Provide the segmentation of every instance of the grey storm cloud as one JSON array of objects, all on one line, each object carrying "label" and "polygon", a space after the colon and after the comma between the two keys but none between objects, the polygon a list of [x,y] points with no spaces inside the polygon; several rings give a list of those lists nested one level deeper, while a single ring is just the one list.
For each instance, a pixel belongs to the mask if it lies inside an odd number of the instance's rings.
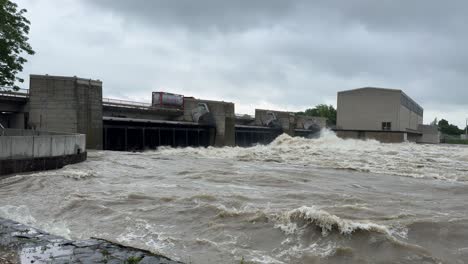
[{"label": "grey storm cloud", "polygon": [[[432,93],[438,100],[437,89],[443,84],[453,85],[454,93],[468,95],[468,90],[463,87],[468,67],[468,52],[463,52],[468,41],[465,27],[468,23],[468,2],[464,1],[379,1],[367,0],[345,1],[310,1],[256,0],[252,1],[184,0],[174,1],[116,0],[86,1],[101,8],[124,16],[128,22],[136,21],[147,24],[148,27],[179,29],[185,30],[195,38],[206,38],[206,44],[219,33],[235,42],[239,34],[251,32],[254,44],[262,46],[256,53],[246,54],[255,62],[267,63],[281,58],[280,62],[290,63],[312,72],[322,70],[346,78],[367,74],[390,79],[401,79],[390,83],[410,84],[418,79],[424,80],[440,73],[439,79],[433,80],[431,87],[426,87],[434,92],[423,95],[426,99],[430,99]],[[448,98],[460,103],[460,96],[456,95]],[[240,79],[249,77],[235,73],[230,73]],[[271,78],[261,70],[260,77]],[[271,74],[281,77],[273,68]]]},{"label": "grey storm cloud", "polygon": [[[334,0],[246,0],[230,1],[208,0],[83,0],[69,2],[72,18],[59,20],[63,27],[55,31],[64,35],[60,41],[67,44],[66,32],[77,34],[81,37],[69,42],[70,48],[57,47],[76,59],[76,66],[66,66],[87,73],[80,68],[81,63],[88,63],[88,69],[110,86],[107,95],[141,96],[155,89],[166,89],[195,96],[234,101],[239,111],[252,111],[256,107],[279,107],[288,110],[298,110],[321,103],[335,103],[337,91],[365,86],[376,86],[402,89],[426,108],[426,122],[436,116],[450,118],[461,124],[468,113],[468,90],[465,86],[468,81],[468,31],[468,1],[426,1],[365,0],[342,1]],[[87,58],[73,54],[86,49],[92,54]],[[40,37],[31,37],[41,46]],[[44,6],[50,1],[41,0]],[[76,21],[82,21],[82,25],[76,25]]]},{"label": "grey storm cloud", "polygon": [[237,30],[247,30],[252,27],[273,25],[284,22],[300,23],[316,19],[324,21],[324,27],[330,22],[345,25],[352,23],[361,24],[372,30],[401,31],[420,30],[457,31],[463,34],[466,18],[467,2],[460,0],[455,0],[447,2],[430,0],[400,1],[388,0],[377,1],[371,0],[356,0],[352,1],[332,0],[293,0],[289,1],[279,0],[249,0],[230,1],[208,0],[180,0],[176,1],[158,0],[154,1],[136,0],[132,1],[122,0],[84,0],[88,3],[131,16],[135,19],[144,19],[151,23],[159,25],[180,25],[188,28],[204,30],[214,28],[222,31]]}]

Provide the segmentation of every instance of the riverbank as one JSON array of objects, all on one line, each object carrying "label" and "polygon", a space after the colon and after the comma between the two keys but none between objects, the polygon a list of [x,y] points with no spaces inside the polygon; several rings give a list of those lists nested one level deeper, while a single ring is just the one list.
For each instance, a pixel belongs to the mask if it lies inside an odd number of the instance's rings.
[{"label": "riverbank", "polygon": [[0,218],[0,263],[10,264],[23,263],[71,263],[107,263],[150,264],[177,264],[181,262],[173,261],[163,256],[152,253],[148,251],[138,249],[117,244],[112,242],[94,238],[86,240],[74,241],[55,236],[34,228],[6,219]]}]

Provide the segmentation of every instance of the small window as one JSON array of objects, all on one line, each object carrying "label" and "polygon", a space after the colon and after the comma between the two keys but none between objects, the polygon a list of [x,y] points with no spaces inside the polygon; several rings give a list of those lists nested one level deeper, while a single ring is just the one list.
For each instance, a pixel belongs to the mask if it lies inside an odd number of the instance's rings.
[{"label": "small window", "polygon": [[391,130],[391,122],[382,122],[382,130]]}]

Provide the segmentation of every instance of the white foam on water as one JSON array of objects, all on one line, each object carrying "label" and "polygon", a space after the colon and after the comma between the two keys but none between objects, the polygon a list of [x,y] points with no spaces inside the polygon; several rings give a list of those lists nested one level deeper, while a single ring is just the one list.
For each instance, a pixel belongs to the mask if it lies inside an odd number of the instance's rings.
[{"label": "white foam on water", "polygon": [[213,147],[203,148],[162,148],[154,152],[147,152],[148,155],[172,155],[196,158],[231,159],[242,161],[257,161],[307,165],[322,168],[342,169],[383,174],[390,174],[418,178],[426,178],[450,181],[468,181],[468,148],[463,146],[443,145],[426,145],[407,142],[401,143],[386,144],[373,140],[342,139],[337,137],[333,131],[323,130],[319,138],[310,139],[298,137],[291,137],[285,134],[281,135],[268,145],[257,145],[249,148],[233,147],[217,148]]},{"label": "white foam on water", "polygon": [[283,264],[286,263],[270,256],[266,255],[265,252],[260,251],[258,252],[253,250],[249,253],[252,255],[253,255],[250,260],[250,261],[254,263],[265,264]]},{"label": "white foam on water", "polygon": [[65,223],[59,221],[47,222],[37,221],[31,213],[29,208],[25,205],[16,206],[10,205],[7,205],[0,207],[0,217],[12,220],[26,225],[40,229],[54,235],[61,236],[67,239],[70,239],[70,230]]},{"label": "white foam on water", "polygon": [[32,226],[36,224],[36,219],[32,216],[28,207],[24,205],[16,206],[10,205],[7,205],[0,207],[0,217],[10,219],[17,222],[27,225]]},{"label": "white foam on water", "polygon": [[288,247],[284,250],[277,254],[277,257],[283,259],[290,259],[291,257],[296,258],[301,258],[305,254],[311,254],[311,253],[315,256],[319,257],[324,258],[331,255],[335,252],[336,248],[336,244],[332,242],[329,242],[321,246],[317,243],[313,243],[306,246],[300,243],[297,245],[293,245]]},{"label": "white foam on water", "polygon": [[308,223],[313,224],[321,228],[322,236],[326,236],[331,232],[335,230],[344,235],[350,235],[354,232],[359,231],[370,231],[392,236],[390,229],[385,226],[370,222],[360,222],[344,219],[318,208],[314,207],[303,206],[296,209],[291,210],[284,213],[279,216],[279,223],[277,223],[275,227],[279,228],[287,234],[297,233],[299,230],[296,221],[305,221]]},{"label": "white foam on water", "polygon": [[170,227],[168,226],[161,226],[150,224],[147,220],[141,219],[133,219],[130,217],[126,217],[125,221],[129,223],[126,226],[125,231],[120,234],[116,237],[117,242],[127,245],[131,246],[136,244],[141,246],[144,245],[146,249],[150,250],[152,252],[163,255],[168,256],[175,260],[180,260],[179,256],[171,255],[171,249],[177,244],[181,242],[164,231],[165,227]]},{"label": "white foam on water", "polygon": [[58,174],[65,176],[64,177],[76,180],[84,180],[89,178],[93,178],[97,177],[97,173],[95,171],[79,169],[74,169],[68,168],[64,170],[59,172]]},{"label": "white foam on water", "polygon": [[12,181],[17,179],[26,177],[30,178],[31,177],[47,177],[49,178],[55,176],[60,176],[76,180],[85,180],[90,178],[94,178],[98,175],[96,171],[89,169],[85,169],[76,165],[68,165],[61,169],[34,172],[26,174],[22,174],[7,178],[5,180],[11,179]]}]

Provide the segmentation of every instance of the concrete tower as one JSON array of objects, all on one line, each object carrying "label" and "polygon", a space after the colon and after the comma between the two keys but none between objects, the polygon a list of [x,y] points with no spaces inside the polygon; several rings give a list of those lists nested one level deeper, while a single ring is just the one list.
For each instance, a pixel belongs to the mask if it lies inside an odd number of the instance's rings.
[{"label": "concrete tower", "polygon": [[30,111],[29,121],[28,125],[33,129],[44,130],[54,132],[62,132],[86,134],[86,144],[88,149],[102,149],[103,128],[102,113],[102,81],[96,80],[85,79],[74,77],[69,77],[42,75],[30,75],[30,99],[29,103]]}]

